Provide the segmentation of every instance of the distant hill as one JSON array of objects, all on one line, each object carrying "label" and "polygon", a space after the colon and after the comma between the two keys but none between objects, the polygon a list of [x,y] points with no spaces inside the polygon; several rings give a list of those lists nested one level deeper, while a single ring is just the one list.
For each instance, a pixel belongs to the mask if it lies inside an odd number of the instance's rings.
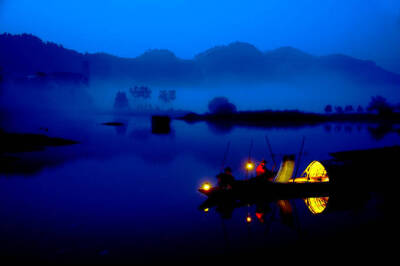
[{"label": "distant hill", "polygon": [[43,72],[47,73],[52,72],[70,72],[81,73],[83,70],[83,62],[86,58],[81,54],[72,50],[66,49],[59,45],[49,42],[46,43],[32,35],[24,34],[20,35],[2,34],[0,37],[0,65],[3,69],[4,73],[12,74],[29,75],[39,72]]},{"label": "distant hill", "polygon": [[313,56],[291,47],[284,47],[264,52],[247,43],[237,42],[224,46],[218,46],[200,53],[191,60],[184,60],[177,57],[171,52],[167,50],[150,50],[135,58],[123,58],[103,53],[89,54],[82,54],[50,42],[44,42],[32,35],[24,34],[20,35],[2,34],[0,38],[0,66],[3,70],[4,76],[25,76],[41,72],[46,73],[78,73],[96,79],[129,79],[150,85],[185,86],[219,85],[237,83],[264,83],[273,82],[302,84],[306,85],[312,80],[329,83],[332,76],[336,78],[346,80],[360,86],[389,87],[400,86],[400,75],[385,70],[371,61],[360,60],[344,55]]}]

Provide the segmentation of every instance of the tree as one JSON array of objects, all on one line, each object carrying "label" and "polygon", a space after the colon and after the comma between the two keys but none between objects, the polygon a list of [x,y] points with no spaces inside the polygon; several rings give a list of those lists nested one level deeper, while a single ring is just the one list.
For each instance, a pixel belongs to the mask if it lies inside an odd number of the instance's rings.
[{"label": "tree", "polygon": [[360,113],[362,113],[364,111],[362,106],[360,104],[357,108],[357,112]]},{"label": "tree", "polygon": [[151,96],[152,90],[146,86],[139,86],[141,87],[135,86],[134,88],[130,88],[129,91],[131,95],[135,98],[140,98],[147,99],[151,98]]},{"label": "tree", "polygon": [[216,97],[210,101],[208,105],[208,110],[209,108],[210,113],[217,114],[228,114],[235,113],[237,110],[236,106],[234,104],[230,103],[228,99],[225,97]]},{"label": "tree", "polygon": [[335,111],[338,113],[343,113],[343,108],[340,106],[335,106]]},{"label": "tree", "polygon": [[151,109],[151,104],[147,103],[147,100],[151,98],[152,91],[149,87],[145,86],[135,86],[134,88],[130,88],[129,91],[129,92],[135,100],[137,100],[138,106],[137,104],[138,109]]},{"label": "tree", "polygon": [[176,98],[176,91],[174,90],[169,90],[168,93],[168,97],[170,101],[174,101]]},{"label": "tree", "polygon": [[344,107],[346,108],[343,110],[347,113],[353,112],[354,110],[352,105],[348,105]]},{"label": "tree", "polygon": [[129,105],[127,97],[125,92],[119,92],[121,91],[117,92],[115,99],[114,106],[115,109],[125,109],[129,107]]},{"label": "tree", "polygon": [[332,106],[330,105],[326,105],[325,109],[324,109],[326,113],[331,113],[332,111]]},{"label": "tree", "polygon": [[174,90],[168,90],[170,91],[164,90],[160,90],[159,97],[160,100],[165,103],[169,103],[175,100],[176,98],[176,91]]},{"label": "tree", "polygon": [[386,98],[383,97],[378,95],[379,96],[372,97],[370,102],[368,106],[367,107],[367,111],[372,112],[376,112],[380,115],[387,115],[393,113],[393,107],[387,102]]}]

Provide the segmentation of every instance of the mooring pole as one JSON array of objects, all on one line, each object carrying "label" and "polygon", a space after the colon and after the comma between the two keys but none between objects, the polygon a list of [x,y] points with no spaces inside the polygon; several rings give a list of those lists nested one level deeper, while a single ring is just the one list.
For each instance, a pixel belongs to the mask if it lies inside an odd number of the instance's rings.
[{"label": "mooring pole", "polygon": [[268,148],[271,156],[272,161],[274,165],[275,168],[276,166],[276,164],[274,156],[271,145],[269,141],[269,139],[267,135],[266,134],[265,138],[267,145]]},{"label": "mooring pole", "polygon": [[253,139],[251,139],[250,147],[249,150],[249,154],[248,159],[250,162],[252,148],[253,146]]},{"label": "mooring pole", "polygon": [[298,157],[296,164],[296,168],[295,173],[293,177],[293,184],[295,181],[295,179],[297,176],[298,171],[302,155],[304,147],[305,139],[305,138],[303,135],[301,147],[299,152]]}]

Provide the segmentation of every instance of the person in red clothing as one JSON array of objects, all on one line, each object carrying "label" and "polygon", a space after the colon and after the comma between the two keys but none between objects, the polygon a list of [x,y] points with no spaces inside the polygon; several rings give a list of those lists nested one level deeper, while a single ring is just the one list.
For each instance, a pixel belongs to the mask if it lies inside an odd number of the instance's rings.
[{"label": "person in red clothing", "polygon": [[259,176],[265,174],[267,169],[266,166],[266,161],[264,160],[262,160],[258,166],[257,165],[256,172],[257,176]]},{"label": "person in red clothing", "polygon": [[257,165],[256,172],[257,176],[264,176],[268,177],[268,178],[273,176],[273,172],[268,169],[267,170],[266,164],[267,164],[266,160],[262,160],[258,166]]}]

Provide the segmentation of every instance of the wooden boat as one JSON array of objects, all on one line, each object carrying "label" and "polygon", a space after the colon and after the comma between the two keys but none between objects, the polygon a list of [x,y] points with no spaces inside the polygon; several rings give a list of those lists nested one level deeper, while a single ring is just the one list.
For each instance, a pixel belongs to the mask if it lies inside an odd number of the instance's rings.
[{"label": "wooden boat", "polygon": [[284,156],[278,172],[272,181],[263,176],[258,176],[245,180],[236,180],[228,190],[220,187],[212,187],[208,183],[203,185],[198,191],[214,200],[232,199],[251,201],[252,200],[267,200],[297,198],[320,197],[327,196],[334,188],[333,184],[329,182],[329,178],[323,165],[319,161],[314,161],[310,164],[299,178],[292,179],[294,167],[294,156]]},{"label": "wooden boat", "polygon": [[200,188],[199,192],[209,197],[225,197],[227,196],[241,198],[239,197],[254,198],[268,198],[287,199],[294,198],[317,197],[325,196],[334,189],[332,184],[328,182],[323,182],[297,183],[293,182],[285,183],[276,183],[272,181],[261,181],[256,178],[245,181],[237,181],[233,184],[231,189],[222,189],[218,187],[208,189]]}]

